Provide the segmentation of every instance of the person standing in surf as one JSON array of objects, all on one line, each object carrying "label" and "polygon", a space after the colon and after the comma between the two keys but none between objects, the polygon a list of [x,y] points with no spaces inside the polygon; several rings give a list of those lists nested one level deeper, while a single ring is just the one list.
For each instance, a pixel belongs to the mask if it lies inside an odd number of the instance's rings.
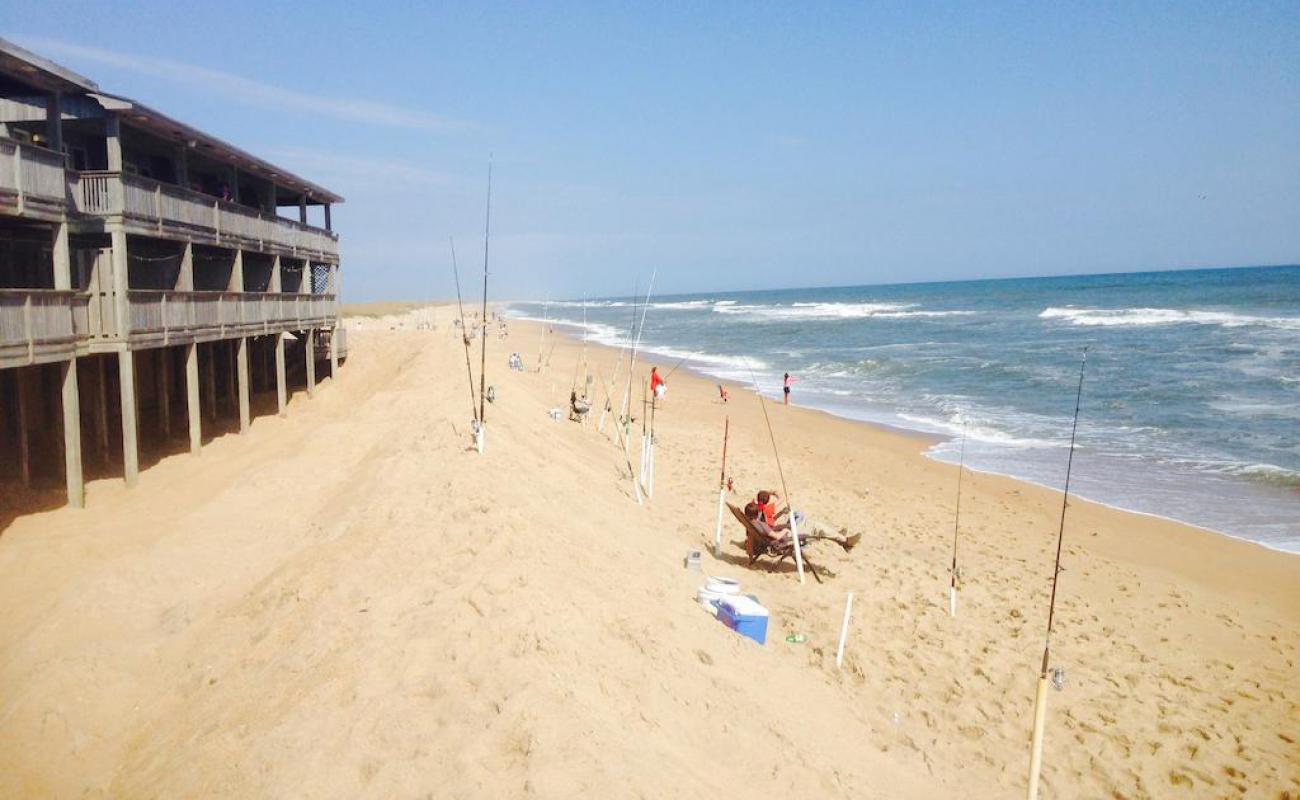
[{"label": "person standing in surf", "polygon": [[788,406],[790,398],[791,386],[796,379],[787,372],[784,373],[783,388],[784,404]]}]

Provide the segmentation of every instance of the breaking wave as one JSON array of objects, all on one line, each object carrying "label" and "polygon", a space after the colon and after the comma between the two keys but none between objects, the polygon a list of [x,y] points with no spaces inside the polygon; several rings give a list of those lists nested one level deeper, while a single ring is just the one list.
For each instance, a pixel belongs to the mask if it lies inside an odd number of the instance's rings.
[{"label": "breaking wave", "polygon": [[968,311],[943,311],[917,310],[917,304],[872,303],[799,302],[788,305],[756,305],[738,304],[732,300],[713,304],[713,310],[718,313],[770,320],[825,320],[960,316],[975,313]]},{"label": "breaking wave", "polygon": [[1225,327],[1265,327],[1286,330],[1300,330],[1300,317],[1262,317],[1214,311],[1155,308],[1099,309],[1066,307],[1048,307],[1037,316],[1042,319],[1058,320],[1079,326],[1143,326],[1185,324],[1218,325]]}]

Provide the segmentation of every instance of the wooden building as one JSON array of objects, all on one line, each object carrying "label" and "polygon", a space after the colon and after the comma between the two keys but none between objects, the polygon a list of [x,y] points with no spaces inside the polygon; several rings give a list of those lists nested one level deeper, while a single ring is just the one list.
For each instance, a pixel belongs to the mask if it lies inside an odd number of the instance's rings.
[{"label": "wooden building", "polygon": [[[83,506],[85,472],[121,475],[128,486],[136,483],[143,451],[157,455],[186,447],[197,455],[208,431],[249,429],[254,404],[283,413],[294,385],[314,391],[318,372],[335,371],[347,352],[339,315],[339,247],[331,222],[330,207],[342,197],[133,100],[104,92],[93,82],[0,38],[0,486],[63,479],[70,505]],[[308,225],[309,207],[324,227]]]}]

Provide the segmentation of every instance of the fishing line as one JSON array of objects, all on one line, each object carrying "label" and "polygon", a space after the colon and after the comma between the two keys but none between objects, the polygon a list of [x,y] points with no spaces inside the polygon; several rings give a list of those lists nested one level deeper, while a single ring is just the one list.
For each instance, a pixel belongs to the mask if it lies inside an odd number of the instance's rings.
[{"label": "fishing line", "polygon": [[486,306],[487,302],[490,231],[491,190],[492,176],[492,159],[490,155],[488,168],[485,225],[484,266],[483,273],[482,326],[482,335],[479,401],[480,411],[478,419],[481,425],[485,423],[485,380],[487,327]]},{"label": "fishing line", "polygon": [[803,562],[792,499],[788,491],[777,444],[766,407],[765,400],[761,392],[751,360],[746,357],[745,362],[750,374],[758,398],[772,446],[786,504],[790,511],[790,522],[796,560],[800,583],[804,583],[804,575]]},{"label": "fishing line", "polygon": [[[1064,522],[1067,509],[1073,457],[1075,451],[1077,430],[1088,350],[1085,346],[1082,354],[1071,435],[1058,532],[1058,541],[1055,555],[1054,570],[1042,661],[1035,696],[1034,723],[1031,738],[1031,758],[1027,794],[1028,800],[1037,800],[1041,773],[1042,751],[1046,717],[1047,692],[1051,641],[1063,543]],[[1063,672],[1058,669],[1053,675],[1052,683],[1059,688],[1063,685]]]},{"label": "fishing line", "polygon": [[456,256],[454,246],[454,237],[449,237],[456,288],[461,329],[461,336],[464,346],[471,403],[472,417],[474,421],[478,422],[478,410],[472,373],[470,342],[466,328]]},{"label": "fishing line", "polygon": [[950,570],[950,615],[955,616],[956,594],[959,588],[960,576],[958,565],[958,544],[962,481],[964,470],[964,451],[968,430],[968,419],[963,415],[963,425],[959,451],[959,466],[957,486],[952,559]]}]

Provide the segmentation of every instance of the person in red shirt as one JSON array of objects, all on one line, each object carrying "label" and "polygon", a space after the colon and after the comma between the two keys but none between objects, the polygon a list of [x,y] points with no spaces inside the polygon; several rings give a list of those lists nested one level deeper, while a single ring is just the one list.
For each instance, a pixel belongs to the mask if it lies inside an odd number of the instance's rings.
[{"label": "person in red shirt", "polygon": [[757,493],[756,503],[761,512],[765,522],[770,526],[775,526],[778,518],[788,513],[788,509],[782,509],[778,512],[775,500],[779,499],[779,495],[773,491],[763,490]]},{"label": "person in red shirt", "polygon": [[775,523],[766,517],[766,513],[763,506],[756,502],[750,502],[744,509],[745,516],[754,523],[755,527],[773,543],[779,544],[789,540],[789,523]]},{"label": "person in red shirt", "polygon": [[662,400],[666,392],[666,383],[662,377],[657,373],[657,366],[652,368],[650,376],[650,388],[653,395],[657,400]]}]

